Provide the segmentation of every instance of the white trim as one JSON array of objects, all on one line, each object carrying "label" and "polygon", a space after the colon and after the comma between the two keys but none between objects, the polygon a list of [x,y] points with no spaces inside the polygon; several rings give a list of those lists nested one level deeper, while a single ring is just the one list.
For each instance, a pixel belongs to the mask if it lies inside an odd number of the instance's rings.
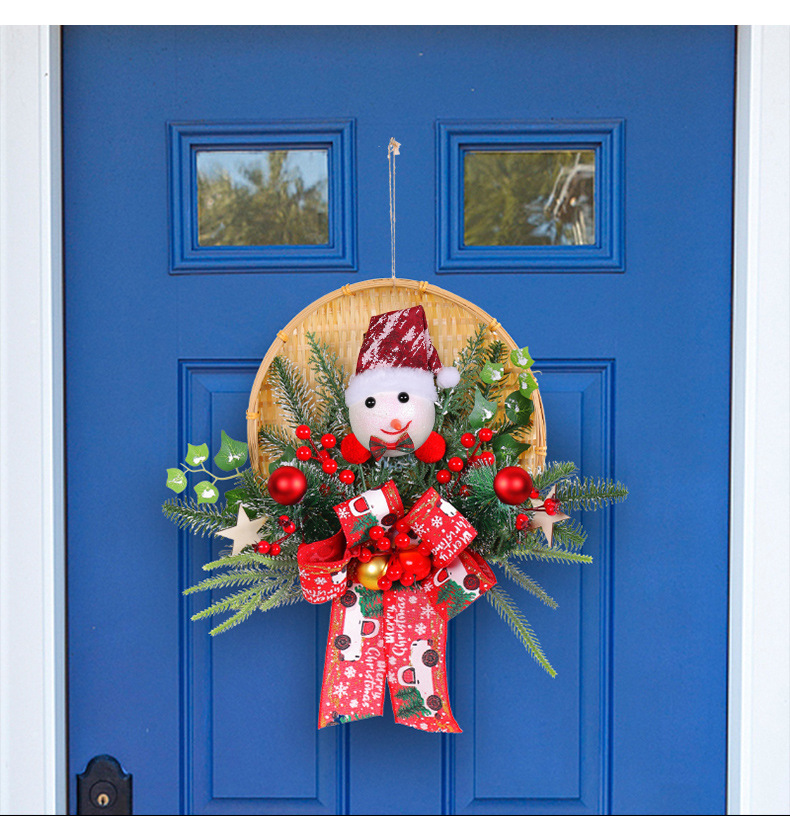
[{"label": "white trim", "polygon": [[0,612],[0,814],[48,814],[65,812],[65,636],[64,529],[61,271],[60,42],[58,26],[4,26],[0,28],[0,379]]},{"label": "white trim", "polygon": [[731,517],[731,553],[728,811],[733,814],[790,814],[790,526],[790,333],[790,26],[756,26],[739,28],[737,89],[734,254]]},{"label": "white trim", "polygon": [[[62,441],[59,114],[59,27],[0,27],[0,375],[0,511],[4,523],[0,535],[0,814],[65,812],[65,726]],[[787,507],[790,502],[788,479],[788,274],[788,120],[790,27],[739,27],[735,232],[732,480],[729,813],[789,813],[788,659],[790,652]],[[24,466],[16,464],[20,437],[24,439]],[[38,466],[40,482],[31,484],[28,472]],[[19,541],[25,541],[24,562],[19,557]]]}]

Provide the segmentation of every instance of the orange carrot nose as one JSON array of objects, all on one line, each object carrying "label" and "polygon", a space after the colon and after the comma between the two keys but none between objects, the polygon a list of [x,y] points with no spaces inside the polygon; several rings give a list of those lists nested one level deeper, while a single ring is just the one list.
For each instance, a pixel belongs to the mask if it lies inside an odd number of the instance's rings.
[{"label": "orange carrot nose", "polygon": [[392,419],[390,424],[393,429],[397,431],[401,429],[402,428],[402,424],[400,420],[396,419]]}]

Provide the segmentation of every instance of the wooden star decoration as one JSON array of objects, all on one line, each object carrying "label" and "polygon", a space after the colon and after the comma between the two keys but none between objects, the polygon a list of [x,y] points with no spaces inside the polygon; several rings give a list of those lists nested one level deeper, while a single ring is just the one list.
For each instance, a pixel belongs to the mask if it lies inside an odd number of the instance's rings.
[{"label": "wooden star decoration", "polygon": [[232,555],[237,555],[245,547],[257,543],[259,539],[258,532],[261,527],[267,521],[265,517],[250,520],[244,509],[244,504],[239,505],[236,525],[232,527],[217,531],[217,534],[230,539],[233,541]]},{"label": "wooden star decoration", "polygon": [[552,547],[553,537],[553,525],[563,520],[569,519],[569,516],[558,510],[552,515],[546,512],[543,508],[546,500],[550,499],[554,499],[556,488],[556,483],[551,489],[545,500],[541,501],[536,500],[532,500],[532,509],[541,511],[535,511],[531,519],[529,528],[533,530],[541,529],[547,541],[549,547]]}]

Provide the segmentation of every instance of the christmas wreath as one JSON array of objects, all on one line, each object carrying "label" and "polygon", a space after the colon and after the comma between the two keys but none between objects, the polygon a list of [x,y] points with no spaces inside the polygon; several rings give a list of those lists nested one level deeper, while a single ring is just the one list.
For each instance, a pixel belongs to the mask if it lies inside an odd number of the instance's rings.
[{"label": "christmas wreath", "polygon": [[[428,731],[459,732],[449,702],[445,665],[447,622],[482,596],[496,609],[531,656],[552,676],[556,675],[529,623],[499,580],[509,580],[552,608],[557,602],[523,570],[530,560],[583,565],[593,560],[581,552],[587,534],[569,512],[599,508],[627,497],[626,487],[610,480],[582,478],[573,463],[556,462],[529,473],[518,461],[527,449],[536,382],[528,349],[512,350],[480,326],[450,366],[444,368],[432,343],[422,305],[373,316],[361,346],[355,372],[350,379],[330,347],[309,334],[311,369],[318,384],[311,388],[299,366],[279,355],[272,360],[266,380],[287,425],[262,426],[258,439],[261,451],[273,461],[268,477],[248,465],[248,445],[222,433],[221,447],[213,459],[222,476],[210,472],[208,444],[189,445],[184,464],[168,470],[167,486],[178,494],[186,490],[190,472],[201,479],[193,487],[196,498],[167,500],[162,511],[180,527],[233,542],[203,569],[214,574],[184,592],[220,591],[227,594],[192,617],[197,620],[228,614],[210,633],[219,634],[259,612],[302,601],[332,604],[318,727],[381,715],[388,683],[396,721]],[[505,380],[516,373],[519,389],[509,393]],[[218,482],[235,481],[221,500]]]}]

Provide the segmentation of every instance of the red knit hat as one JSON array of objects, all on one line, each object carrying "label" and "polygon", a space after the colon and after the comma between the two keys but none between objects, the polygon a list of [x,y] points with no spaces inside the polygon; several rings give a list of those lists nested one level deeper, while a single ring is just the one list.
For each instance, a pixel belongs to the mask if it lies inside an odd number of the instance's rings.
[{"label": "red knit hat", "polygon": [[346,404],[350,405],[377,393],[395,391],[411,392],[433,401],[437,400],[435,381],[441,388],[452,387],[461,379],[456,367],[443,367],[429,334],[425,312],[421,305],[372,317],[359,353],[355,375],[351,377],[346,393]]}]

